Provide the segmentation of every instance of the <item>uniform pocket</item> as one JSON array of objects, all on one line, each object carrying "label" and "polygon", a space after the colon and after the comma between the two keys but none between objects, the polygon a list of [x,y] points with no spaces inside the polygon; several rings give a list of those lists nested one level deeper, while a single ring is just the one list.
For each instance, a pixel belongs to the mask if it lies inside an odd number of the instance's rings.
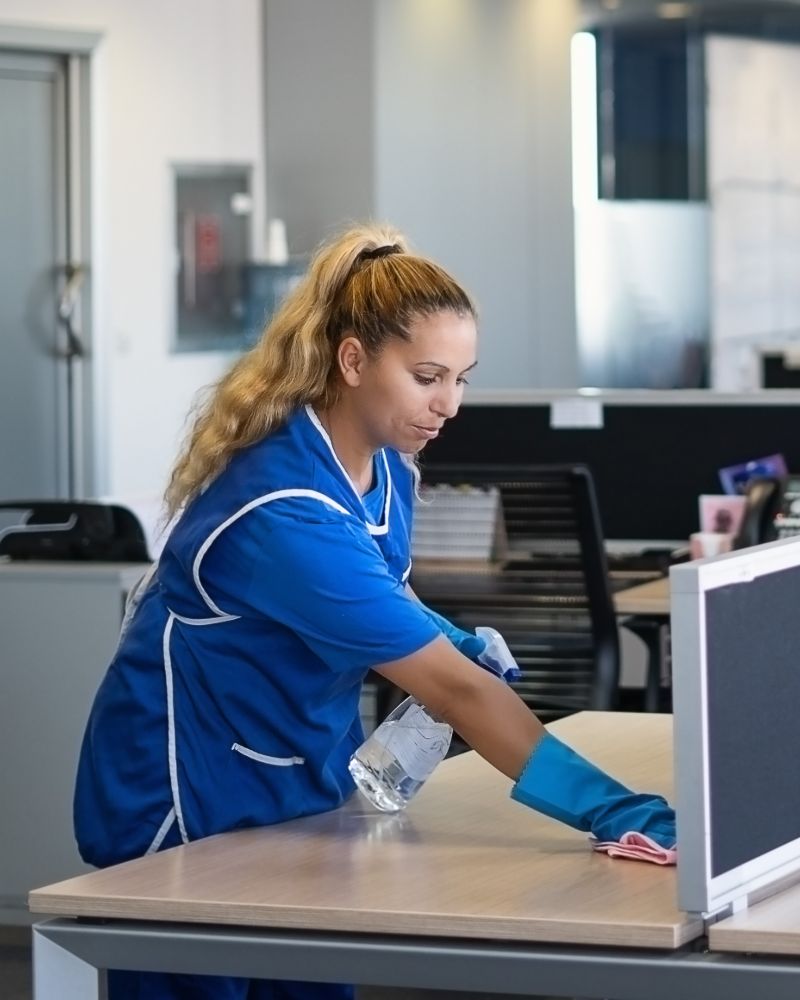
[{"label": "uniform pocket", "polygon": [[232,750],[252,760],[267,765],[281,767],[289,767],[297,765],[304,765],[306,761],[304,757],[295,756],[289,757],[279,757],[259,753],[238,743],[234,742],[231,747]]}]

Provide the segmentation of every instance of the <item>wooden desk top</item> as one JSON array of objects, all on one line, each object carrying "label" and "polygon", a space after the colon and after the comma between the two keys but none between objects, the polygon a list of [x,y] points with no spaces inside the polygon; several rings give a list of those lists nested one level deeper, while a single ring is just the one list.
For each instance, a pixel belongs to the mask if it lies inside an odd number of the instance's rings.
[{"label": "wooden desk top", "polygon": [[670,611],[670,582],[668,577],[662,577],[633,587],[618,591],[614,596],[614,601],[617,613],[621,615],[648,615],[669,617]]},{"label": "wooden desk top", "polygon": [[[614,860],[592,852],[585,836],[509,800],[510,782],[475,754],[470,752],[442,764],[403,815],[380,814],[355,796],[340,810],[271,827],[225,834],[36,890],[30,894],[30,908],[35,913],[245,925],[259,927],[457,937],[671,949],[702,934],[702,924],[676,909],[675,871],[646,863]],[[671,716],[583,712],[552,726],[561,737],[635,788],[671,795]]]},{"label": "wooden desk top", "polygon": [[730,917],[712,925],[709,929],[709,946],[714,951],[750,952],[773,954],[788,954],[796,957],[800,952],[800,885],[795,885]]}]

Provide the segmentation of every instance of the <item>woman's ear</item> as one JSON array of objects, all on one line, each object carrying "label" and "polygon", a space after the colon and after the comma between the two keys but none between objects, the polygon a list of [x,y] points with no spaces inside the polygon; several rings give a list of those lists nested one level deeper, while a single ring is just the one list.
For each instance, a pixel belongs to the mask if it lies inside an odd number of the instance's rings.
[{"label": "woman's ear", "polygon": [[366,359],[366,354],[359,340],[353,336],[348,336],[340,342],[337,353],[337,360],[340,373],[346,384],[352,387],[357,387],[361,381],[363,366]]}]

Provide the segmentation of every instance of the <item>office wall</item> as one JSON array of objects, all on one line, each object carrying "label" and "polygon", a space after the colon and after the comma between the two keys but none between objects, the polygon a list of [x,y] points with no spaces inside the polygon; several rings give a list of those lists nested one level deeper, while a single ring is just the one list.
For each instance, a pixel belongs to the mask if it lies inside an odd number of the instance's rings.
[{"label": "office wall", "polygon": [[348,0],[325,6],[309,0],[264,0],[267,73],[268,170],[270,203],[287,221],[290,249],[305,253],[326,233],[347,220],[366,215],[394,222],[406,231],[419,249],[438,258],[460,277],[478,299],[482,320],[480,364],[472,382],[494,388],[577,385],[570,139],[569,43],[578,22],[579,0]]},{"label": "office wall", "polygon": [[708,101],[708,187],[711,206],[710,244],[713,387],[727,391],[748,392],[760,386],[760,350],[771,346],[797,349],[800,344],[800,285],[797,278],[800,267],[800,124],[797,113],[797,91],[800,80],[800,45],[749,38],[708,37],[705,42]]},{"label": "office wall", "polygon": [[[230,359],[223,354],[173,354],[170,349],[173,321],[174,250],[171,166],[173,162],[222,162],[254,164],[255,227],[263,227],[264,208],[261,13],[259,0],[168,0],[71,0],[0,0],[0,21],[44,28],[99,30],[104,35],[93,59],[93,267],[98,493],[144,494],[162,490],[191,399],[198,388],[216,379]],[[257,230],[254,244],[260,250],[261,236]]]},{"label": "office wall", "polygon": [[420,248],[445,262],[469,287],[478,300],[482,318],[479,368],[471,381],[483,387],[549,387],[577,385],[570,132],[569,50],[578,15],[578,3],[568,0],[441,0],[433,4],[422,0],[380,0],[376,56],[376,91],[379,96],[376,124],[376,211],[406,229]]},{"label": "office wall", "polygon": [[267,0],[264,5],[265,113],[268,164],[267,199],[271,215],[285,220],[290,252],[306,253],[324,237],[340,228],[345,220],[362,220],[374,213],[374,144],[373,107],[376,102],[374,72],[374,30],[376,6],[373,0],[337,0],[333,3],[316,0]]}]

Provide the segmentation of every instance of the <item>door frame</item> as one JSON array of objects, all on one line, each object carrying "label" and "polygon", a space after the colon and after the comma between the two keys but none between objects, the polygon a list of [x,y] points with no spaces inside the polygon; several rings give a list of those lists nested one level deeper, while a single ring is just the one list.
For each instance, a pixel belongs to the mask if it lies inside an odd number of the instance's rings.
[{"label": "door frame", "polygon": [[[61,201],[66,209],[63,231],[65,259],[60,262],[59,295],[66,285],[67,265],[80,265],[86,275],[75,298],[73,317],[75,331],[86,352],[79,362],[71,364],[73,391],[65,405],[71,400],[71,409],[59,436],[59,452],[66,456],[58,471],[59,493],[73,497],[97,496],[101,450],[97,432],[102,423],[97,418],[96,400],[103,398],[99,385],[98,347],[94,338],[95,299],[92,292],[92,121],[92,56],[103,35],[102,31],[61,29],[0,22],[0,49],[10,54],[56,56],[64,61],[64,95],[58,95],[62,110],[60,117],[66,128],[65,136],[57,138],[65,156],[64,169],[59,171],[66,185]],[[66,348],[67,332],[59,328],[57,342]],[[66,387],[66,371],[63,380]]]}]

